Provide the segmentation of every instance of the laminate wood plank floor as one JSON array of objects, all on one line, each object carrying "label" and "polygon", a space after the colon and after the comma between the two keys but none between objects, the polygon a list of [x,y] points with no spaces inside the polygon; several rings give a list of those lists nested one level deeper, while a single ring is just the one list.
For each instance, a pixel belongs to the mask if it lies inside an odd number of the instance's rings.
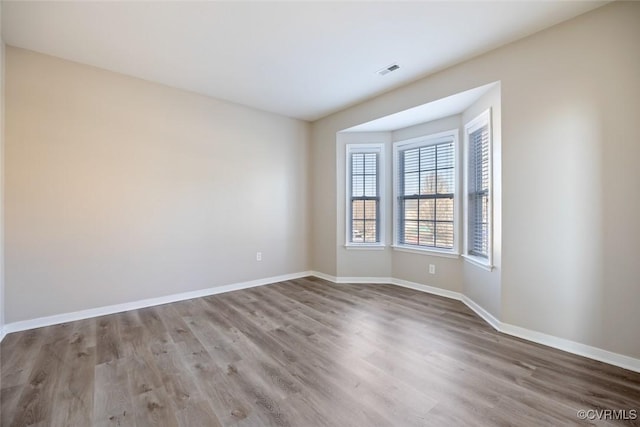
[{"label": "laminate wood plank floor", "polygon": [[[315,278],[307,278],[7,335],[1,346],[0,425],[9,427],[30,426],[355,426],[365,426],[640,425],[633,413],[640,415],[640,374],[498,333],[460,302],[395,286],[360,284],[338,285]],[[579,420],[578,410],[613,410],[607,420]]]}]

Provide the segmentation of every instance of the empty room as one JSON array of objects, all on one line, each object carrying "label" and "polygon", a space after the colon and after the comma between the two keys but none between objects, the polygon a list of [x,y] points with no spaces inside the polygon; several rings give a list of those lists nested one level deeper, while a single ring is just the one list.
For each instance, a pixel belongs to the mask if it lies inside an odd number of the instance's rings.
[{"label": "empty room", "polygon": [[0,427],[173,426],[188,427],[227,426],[473,426],[640,425],[640,1],[22,1],[1,1],[0,208]]}]

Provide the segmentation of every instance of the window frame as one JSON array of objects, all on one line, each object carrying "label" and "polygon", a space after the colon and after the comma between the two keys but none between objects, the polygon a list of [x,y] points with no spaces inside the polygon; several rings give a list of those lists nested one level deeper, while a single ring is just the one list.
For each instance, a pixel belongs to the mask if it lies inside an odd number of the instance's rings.
[{"label": "window frame", "polygon": [[[464,126],[464,164],[463,168],[464,174],[464,195],[465,199],[464,208],[464,225],[463,238],[464,242],[462,255],[465,260],[486,270],[490,271],[494,268],[493,263],[493,178],[493,143],[492,112],[490,107],[469,121]],[[488,213],[487,236],[487,258],[471,254],[469,243],[469,220],[469,194],[470,188],[469,181],[470,139],[470,135],[485,126],[487,126],[488,132]]]},{"label": "window frame", "polygon": [[[393,182],[393,248],[398,251],[419,253],[452,258],[458,258],[460,254],[459,251],[460,229],[460,181],[459,177],[460,173],[460,160],[459,129],[453,129],[436,133],[400,141],[393,142],[393,163],[394,167]],[[453,249],[448,249],[407,244],[400,242],[400,212],[399,199],[401,190],[400,187],[402,180],[400,176],[400,153],[406,150],[411,149],[439,144],[448,142],[453,143],[454,167],[454,195],[453,200],[454,204],[453,221]]]},{"label": "window frame", "polygon": [[[346,165],[345,186],[345,247],[348,249],[384,249],[386,245],[385,242],[385,217],[386,203],[384,191],[385,183],[384,175],[385,163],[385,143],[350,143],[346,145],[346,154],[345,161]],[[377,159],[376,186],[377,187],[378,201],[376,223],[376,227],[378,238],[378,242],[352,242],[352,164],[351,155],[361,153],[377,153]]]}]

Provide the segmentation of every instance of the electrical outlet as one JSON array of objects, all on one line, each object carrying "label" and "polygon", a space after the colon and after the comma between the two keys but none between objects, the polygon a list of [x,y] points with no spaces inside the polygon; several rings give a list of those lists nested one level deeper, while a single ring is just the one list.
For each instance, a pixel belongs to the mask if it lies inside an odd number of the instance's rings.
[{"label": "electrical outlet", "polygon": [[436,268],[434,264],[429,264],[429,274],[435,274],[436,272]]},{"label": "electrical outlet", "polygon": [[262,252],[257,252],[256,255],[256,261],[262,261]]}]

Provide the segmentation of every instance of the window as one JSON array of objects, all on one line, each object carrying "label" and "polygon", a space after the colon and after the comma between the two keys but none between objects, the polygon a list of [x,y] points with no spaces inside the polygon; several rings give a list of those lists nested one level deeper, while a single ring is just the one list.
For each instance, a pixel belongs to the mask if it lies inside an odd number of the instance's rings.
[{"label": "window", "polygon": [[465,253],[472,261],[487,266],[491,266],[492,201],[491,197],[492,185],[491,145],[490,109],[465,125],[465,135],[467,159],[466,170],[466,192],[467,199],[465,221],[466,226],[465,241]]},{"label": "window", "polygon": [[383,144],[348,144],[347,150],[347,246],[383,246],[383,241],[381,187],[381,172]]},{"label": "window", "polygon": [[457,183],[456,174],[456,157],[457,131],[451,131],[415,140],[395,143],[396,175],[396,246],[425,250],[455,253],[457,248],[456,241],[456,213],[457,209],[456,190]]}]

